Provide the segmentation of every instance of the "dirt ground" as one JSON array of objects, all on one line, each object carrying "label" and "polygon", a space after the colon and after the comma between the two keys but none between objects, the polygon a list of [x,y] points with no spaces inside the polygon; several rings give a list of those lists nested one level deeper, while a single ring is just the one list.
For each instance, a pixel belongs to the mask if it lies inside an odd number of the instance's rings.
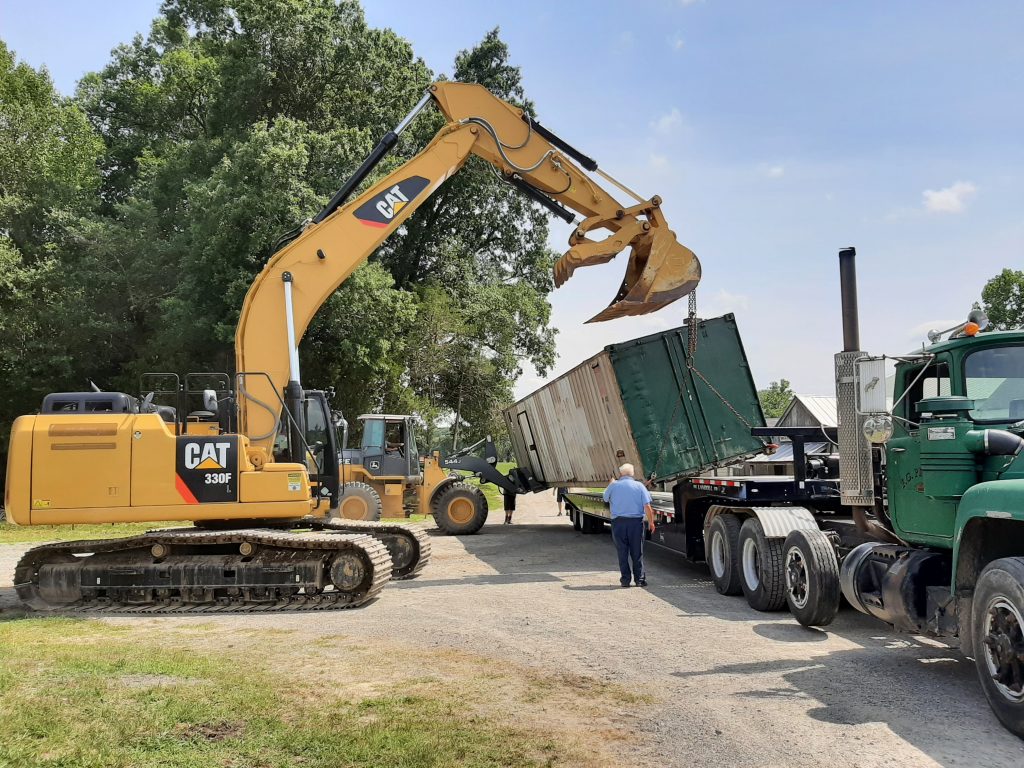
[{"label": "dirt ground", "polygon": [[[547,494],[520,498],[514,526],[503,526],[498,511],[475,537],[434,537],[432,563],[418,579],[390,584],[378,601],[359,610],[312,614],[180,618],[106,618],[216,647],[227,639],[242,645],[275,639],[273,654],[372,689],[374,681],[358,658],[387,659],[394,674],[422,684],[425,678],[466,686],[467,697],[515,721],[547,728],[584,748],[584,763],[674,766],[1019,766],[1024,764],[1024,742],[1006,733],[990,712],[977,683],[973,663],[938,641],[891,633],[888,628],[847,608],[827,631],[804,630],[785,613],[763,614],[750,610],[743,599],[720,597],[704,571],[652,546],[647,551],[649,589],[620,589],[611,537],[576,534],[565,517],[556,518],[553,499]],[[16,602],[10,585],[15,559],[26,546],[0,546],[0,610],[11,610]]]}]

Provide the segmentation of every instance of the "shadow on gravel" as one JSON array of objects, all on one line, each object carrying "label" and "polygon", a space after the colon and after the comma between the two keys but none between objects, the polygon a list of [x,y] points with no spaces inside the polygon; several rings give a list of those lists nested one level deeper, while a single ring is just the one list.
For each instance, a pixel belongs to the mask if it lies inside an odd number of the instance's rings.
[{"label": "shadow on gravel", "polygon": [[[975,721],[989,708],[977,683],[973,664],[950,650],[917,643],[901,637],[902,644],[896,647],[892,636],[875,637],[876,645],[852,650],[835,651],[803,660],[776,660],[728,664],[705,670],[670,673],[679,678],[750,677],[753,681],[764,675],[779,675],[788,682],[791,688],[753,688],[731,694],[737,699],[737,716],[746,716],[743,711],[755,701],[804,699],[821,704],[808,710],[809,716],[821,722],[842,725],[880,723],[943,766],[977,765],[977,739],[963,739],[965,723]],[[1024,763],[1024,743],[1004,730],[993,715],[985,730],[986,751],[984,763],[990,766],[1018,766]]]},{"label": "shadow on gravel", "polygon": [[413,589],[425,587],[475,585],[499,585],[529,583],[558,582],[563,580],[549,573],[543,572],[523,573],[472,575],[456,578],[428,580],[421,577],[405,581],[393,581],[388,585],[388,589],[400,588],[405,589]]},{"label": "shadow on gravel", "polygon": [[756,625],[752,630],[757,634],[768,639],[783,642],[820,642],[828,639],[828,634],[820,629],[804,627],[796,622],[792,624],[783,624],[767,623]]}]

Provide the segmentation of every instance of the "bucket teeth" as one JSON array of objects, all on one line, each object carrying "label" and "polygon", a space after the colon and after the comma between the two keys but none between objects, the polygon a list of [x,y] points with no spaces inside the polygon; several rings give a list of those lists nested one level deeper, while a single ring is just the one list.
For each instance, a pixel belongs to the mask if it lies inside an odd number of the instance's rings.
[{"label": "bucket teeth", "polygon": [[655,312],[688,294],[696,288],[701,278],[700,262],[692,251],[679,243],[671,231],[661,230],[633,246],[623,281],[613,301],[603,310],[586,322],[599,322],[627,316],[638,316]]}]

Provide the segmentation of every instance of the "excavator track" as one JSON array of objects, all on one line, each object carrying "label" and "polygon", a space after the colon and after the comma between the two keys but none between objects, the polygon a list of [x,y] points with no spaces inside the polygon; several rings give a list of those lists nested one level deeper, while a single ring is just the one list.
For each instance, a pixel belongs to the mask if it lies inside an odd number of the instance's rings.
[{"label": "excavator track", "polygon": [[340,533],[288,533],[270,529],[243,529],[217,532],[185,528],[155,531],[131,538],[54,543],[31,549],[22,557],[15,570],[15,588],[22,601],[34,609],[47,611],[176,614],[326,610],[358,607],[375,598],[391,578],[391,561],[385,543],[368,535]]},{"label": "excavator track", "polygon": [[422,527],[395,523],[335,519],[327,521],[317,522],[315,526],[334,531],[357,534],[364,533],[380,540],[386,545],[391,556],[393,565],[392,578],[398,580],[412,579],[420,573],[430,560],[431,552],[430,538]]}]

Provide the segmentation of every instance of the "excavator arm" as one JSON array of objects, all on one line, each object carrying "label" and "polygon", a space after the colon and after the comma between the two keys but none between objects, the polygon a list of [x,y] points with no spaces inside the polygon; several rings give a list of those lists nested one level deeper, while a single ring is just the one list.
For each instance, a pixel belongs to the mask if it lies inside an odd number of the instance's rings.
[{"label": "excavator arm", "polygon": [[[247,292],[236,333],[236,370],[242,375],[239,389],[240,431],[249,436],[252,459],[267,460],[280,425],[281,394],[284,390],[289,409],[300,421],[301,383],[297,346],[317,310],[365,259],[474,154],[492,164],[504,179],[569,222],[575,221],[572,210],[584,216],[569,238],[570,248],[555,265],[555,284],[560,286],[580,267],[607,262],[627,247],[632,249],[624,281],[611,304],[591,321],[644,314],[661,308],[692,291],[700,280],[700,264],[692,252],[677,242],[665,221],[659,197],[644,201],[597,168],[597,164],[536,123],[519,109],[495,97],[481,85],[445,82],[433,84],[411,114],[382,140],[352,178],[297,237],[273,255]],[[397,140],[416,114],[432,100],[449,121],[419,154],[348,203],[348,199]],[[596,172],[636,200],[631,206],[623,205],[594,182],[573,160]],[[608,234],[597,240],[591,234],[603,228]]]}]

